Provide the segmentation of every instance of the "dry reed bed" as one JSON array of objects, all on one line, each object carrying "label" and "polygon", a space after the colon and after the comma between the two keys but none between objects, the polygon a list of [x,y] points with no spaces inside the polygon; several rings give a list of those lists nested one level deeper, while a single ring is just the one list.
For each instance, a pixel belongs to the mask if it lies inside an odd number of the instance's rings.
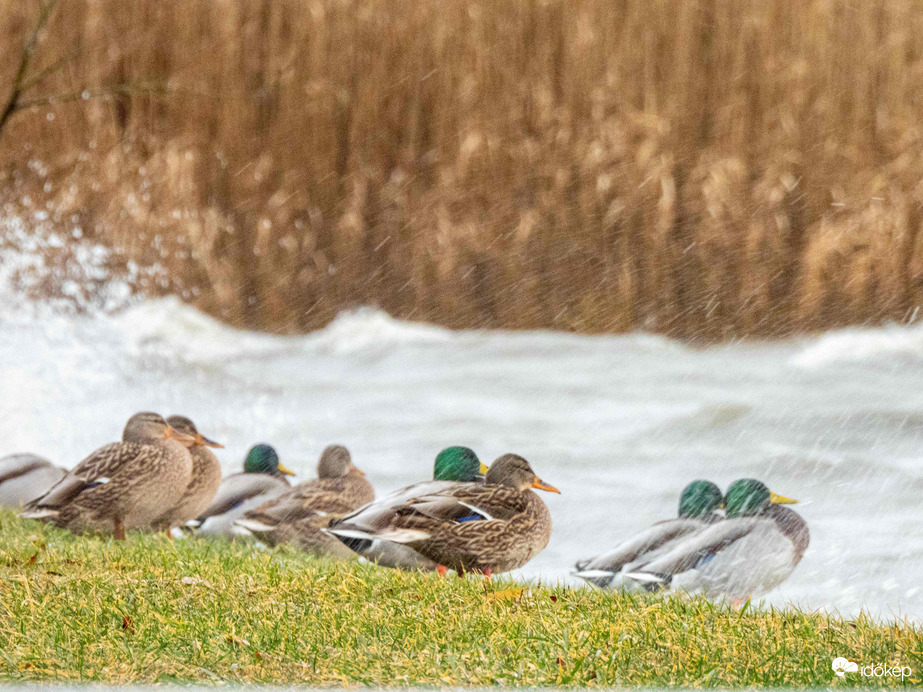
[{"label": "dry reed bed", "polygon": [[[321,326],[345,306],[375,304],[400,317],[435,321],[454,327],[549,327],[590,332],[648,329],[687,338],[775,336],[851,323],[911,320],[923,296],[921,244],[923,77],[923,4],[910,0],[773,0],[550,0],[512,3],[487,0],[272,0],[124,2],[117,0],[62,0],[35,51],[35,68],[65,60],[23,98],[55,94],[65,98],[16,113],[0,134],[0,165],[7,215],[47,208],[50,222],[116,249],[112,261],[160,265],[164,271],[139,290],[179,292],[213,314],[250,327],[296,332]],[[0,84],[8,84],[36,11],[33,3],[6,3],[0,10]]]}]

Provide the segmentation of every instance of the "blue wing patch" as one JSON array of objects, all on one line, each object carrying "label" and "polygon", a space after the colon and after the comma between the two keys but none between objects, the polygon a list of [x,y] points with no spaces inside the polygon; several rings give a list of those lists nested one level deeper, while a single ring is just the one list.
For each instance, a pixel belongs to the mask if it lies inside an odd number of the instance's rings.
[{"label": "blue wing patch", "polygon": [[476,513],[472,513],[456,519],[456,523],[461,523],[470,521],[474,521],[485,520],[485,517],[483,515]]},{"label": "blue wing patch", "polygon": [[711,553],[706,555],[699,559],[699,560],[696,564],[695,569],[700,569],[706,565],[710,562],[716,557],[716,553]]}]

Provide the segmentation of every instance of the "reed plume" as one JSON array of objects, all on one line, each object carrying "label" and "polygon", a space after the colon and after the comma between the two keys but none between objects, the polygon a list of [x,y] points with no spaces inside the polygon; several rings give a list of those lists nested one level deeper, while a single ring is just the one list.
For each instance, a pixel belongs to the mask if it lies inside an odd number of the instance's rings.
[{"label": "reed plume", "polygon": [[[690,339],[775,336],[848,324],[910,320],[923,296],[921,239],[923,6],[912,0],[869,0],[860,4],[819,0],[529,0],[312,0],[159,1],[63,0],[39,38],[33,65],[40,78],[24,97],[35,104],[14,114],[0,132],[3,213],[27,216],[40,208],[63,234],[79,233],[112,249],[113,264],[159,268],[137,276],[137,289],[149,293],[175,292],[222,319],[251,328],[300,332],[322,326],[343,308],[370,303],[402,318],[433,321],[453,327],[557,328],[591,333],[645,329]],[[35,19],[35,5],[7,2],[0,10],[0,65],[15,65]],[[0,70],[0,86],[15,80],[12,67]]]}]

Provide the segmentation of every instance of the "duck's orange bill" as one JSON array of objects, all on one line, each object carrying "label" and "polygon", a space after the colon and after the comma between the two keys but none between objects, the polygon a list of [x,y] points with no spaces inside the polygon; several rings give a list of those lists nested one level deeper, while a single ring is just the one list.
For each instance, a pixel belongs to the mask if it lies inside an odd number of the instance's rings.
[{"label": "duck's orange bill", "polygon": [[545,491],[560,494],[560,490],[536,477],[531,487]]},{"label": "duck's orange bill", "polygon": [[196,436],[196,445],[202,445],[215,448],[224,448],[224,445],[205,437],[199,433]]},{"label": "duck's orange bill", "polygon": [[196,437],[179,431],[171,426],[167,426],[164,434],[165,438],[170,438],[174,439],[187,447],[193,447],[196,443]]},{"label": "duck's orange bill", "polygon": [[350,465],[348,473],[351,475],[364,476],[366,476],[364,472],[353,465]]},{"label": "duck's orange bill", "polygon": [[292,471],[284,466],[280,463],[279,463],[277,468],[279,472],[285,475],[293,476],[297,475]]}]

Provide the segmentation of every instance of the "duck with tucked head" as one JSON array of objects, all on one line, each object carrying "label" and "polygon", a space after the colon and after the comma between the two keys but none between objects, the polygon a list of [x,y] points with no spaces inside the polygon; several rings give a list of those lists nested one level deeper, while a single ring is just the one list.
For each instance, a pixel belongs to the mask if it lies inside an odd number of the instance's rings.
[{"label": "duck with tucked head", "polygon": [[754,479],[740,479],[730,485],[724,499],[726,519],[721,521],[681,542],[669,551],[625,576],[655,587],[668,586],[689,591],[701,591],[709,598],[724,598],[737,605],[754,596],[765,594],[786,580],[802,558],[809,544],[810,536],[807,524],[801,516],[783,505],[798,502],[771,492],[764,483]]},{"label": "duck with tucked head", "polygon": [[234,527],[234,522],[247,512],[290,490],[291,486],[287,478],[296,475],[281,463],[277,452],[272,446],[263,443],[252,446],[244,459],[243,472],[230,475],[223,480],[209,507],[199,514],[197,518],[186,523],[187,527],[198,530],[199,534],[212,535],[231,536],[250,533]]},{"label": "duck with tucked head", "polygon": [[602,588],[609,588],[620,573],[629,572],[663,554],[691,535],[722,519],[719,509],[724,501],[721,491],[715,483],[705,480],[697,480],[688,484],[682,491],[679,502],[678,518],[661,521],[618,545],[612,550],[596,557],[577,562],[575,576]]},{"label": "duck with tucked head", "polygon": [[[384,497],[367,504],[337,521],[331,522],[330,529],[353,522],[365,525],[374,525],[380,515],[413,498],[447,490],[459,484],[474,483],[483,483],[488,469],[471,449],[463,446],[452,446],[441,451],[435,459],[433,480],[420,482],[398,490]],[[439,568],[436,563],[407,546],[379,539],[359,538],[332,533],[345,545],[362,557],[381,566],[409,570],[433,571]]]},{"label": "duck with tucked head", "polygon": [[154,528],[168,530],[182,525],[195,518],[210,505],[221,483],[221,466],[219,461],[209,448],[223,448],[223,445],[207,438],[198,431],[193,421],[184,416],[176,415],[167,418],[167,423],[181,433],[194,437],[195,441],[189,451],[192,461],[192,473],[185,491],[177,503],[154,523]]},{"label": "duck with tucked head", "polygon": [[116,539],[124,539],[126,529],[148,528],[164,513],[164,507],[172,507],[179,501],[188,486],[192,471],[192,460],[188,451],[195,443],[195,437],[173,429],[158,413],[142,412],[131,417],[125,426],[122,441],[104,446],[79,463],[45,494],[27,505],[22,517],[44,520],[75,531],[92,530],[112,532]]},{"label": "duck with tucked head", "polygon": [[281,495],[246,513],[235,525],[249,532],[260,540],[270,545],[291,544],[308,553],[344,558],[354,558],[355,554],[344,545],[323,531],[331,521],[374,499],[374,490],[362,471],[353,464],[348,450],[340,445],[331,445],[324,450],[318,462],[318,478],[298,485]]},{"label": "duck with tucked head", "polygon": [[35,454],[22,453],[10,455],[0,458],[0,507],[5,507],[18,509],[45,493],[66,474],[66,469],[55,465],[48,460]]},{"label": "duck with tucked head", "polygon": [[505,454],[494,461],[487,473],[484,484],[468,483],[454,484],[447,489],[413,497],[371,517],[355,517],[329,530],[338,536],[390,541],[408,546],[439,565],[456,570],[460,576],[470,571],[491,575],[519,568],[545,548],[551,536],[551,518],[546,506],[531,488],[560,493],[557,489],[540,480],[526,459],[514,454]]}]

